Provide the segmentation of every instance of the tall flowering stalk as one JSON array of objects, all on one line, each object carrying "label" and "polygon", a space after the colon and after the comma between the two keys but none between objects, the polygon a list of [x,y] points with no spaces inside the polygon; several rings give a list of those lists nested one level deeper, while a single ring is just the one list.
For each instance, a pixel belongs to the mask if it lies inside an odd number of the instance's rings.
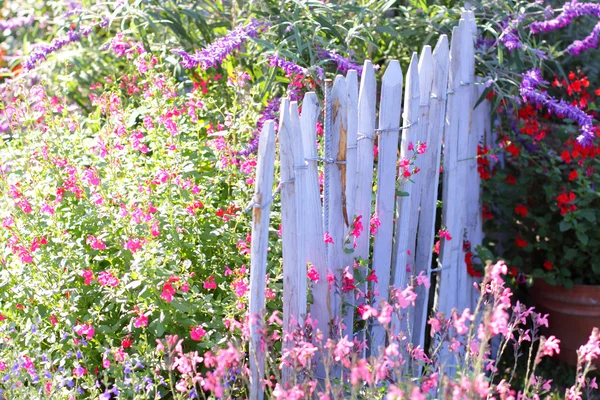
[{"label": "tall flowering stalk", "polygon": [[[594,16],[600,19],[600,4],[588,3],[580,3],[576,0],[564,4],[563,11],[557,17],[544,21],[536,21],[529,26],[533,33],[548,32],[568,26],[578,17],[586,15]],[[600,43],[600,21],[588,36],[582,40],[577,40],[567,47],[566,51],[574,55],[577,55],[587,50],[598,47]]]},{"label": "tall flowering stalk", "polygon": [[225,36],[216,40],[211,44],[200,51],[196,50],[195,54],[191,55],[183,50],[173,50],[174,53],[179,55],[184,59],[180,62],[184,68],[189,69],[195,68],[199,66],[204,70],[221,64],[224,59],[235,50],[240,48],[242,44],[246,42],[249,38],[257,37],[259,32],[260,28],[264,26],[264,23],[253,20],[246,25],[239,25]]},{"label": "tall flowering stalk", "polygon": [[591,145],[594,138],[594,128],[592,122],[592,117],[586,113],[580,108],[570,104],[562,100],[558,100],[544,92],[540,92],[536,90],[539,85],[549,83],[543,80],[539,69],[533,69],[522,75],[524,76],[520,88],[520,93],[524,100],[531,103],[546,107],[550,112],[570,119],[578,123],[581,134],[577,137],[577,141],[581,144],[586,146]]},{"label": "tall flowering stalk", "polygon": [[21,16],[6,20],[0,21],[0,31],[9,30],[13,30],[20,27],[30,25],[34,20],[33,14],[28,16]]},{"label": "tall flowering stalk", "polygon": [[91,25],[78,30],[71,30],[65,35],[54,39],[48,44],[41,44],[34,50],[31,53],[27,59],[23,61],[22,66],[25,70],[33,70],[38,62],[46,59],[48,55],[59,50],[67,45],[81,40],[81,38],[89,35],[93,29],[93,25]]},{"label": "tall flowering stalk", "polygon": [[306,68],[302,67],[295,63],[287,60],[281,57],[275,55],[268,58],[269,66],[278,67],[285,71],[289,75],[296,74],[303,75],[307,75],[308,72]]},{"label": "tall flowering stalk", "polygon": [[328,60],[334,61],[337,65],[338,70],[342,73],[346,73],[350,70],[356,70],[359,75],[362,73],[362,67],[354,63],[349,59],[342,56],[334,52],[327,51],[327,50],[322,49],[318,54],[319,59]]}]

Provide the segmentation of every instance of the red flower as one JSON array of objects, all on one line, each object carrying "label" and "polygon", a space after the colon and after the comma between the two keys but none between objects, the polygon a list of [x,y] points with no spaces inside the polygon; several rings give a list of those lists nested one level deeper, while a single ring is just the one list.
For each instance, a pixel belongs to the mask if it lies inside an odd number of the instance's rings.
[{"label": "red flower", "polygon": [[513,155],[513,156],[518,157],[520,153],[520,148],[515,145],[514,143],[510,143],[505,149],[505,150]]},{"label": "red flower", "polygon": [[467,269],[468,274],[473,277],[481,277],[482,273],[481,272],[474,269],[472,259],[472,253],[469,251],[465,253],[465,262]]},{"label": "red flower", "polygon": [[564,150],[561,154],[561,158],[562,158],[564,162],[569,163],[571,162],[571,156],[568,150]]},{"label": "red flower", "polygon": [[578,173],[577,170],[574,170],[570,172],[569,177],[568,176],[569,181],[573,181],[574,180],[578,177]]},{"label": "red flower", "polygon": [[518,271],[517,270],[515,267],[510,267],[509,274],[510,276],[515,277],[516,277]]},{"label": "red flower", "polygon": [[505,178],[505,180],[506,182],[512,185],[515,185],[516,183],[516,177],[509,175]]},{"label": "red flower", "polygon": [[522,238],[521,237],[517,237],[515,240],[515,244],[519,247],[523,248],[527,246],[528,244],[528,242]]},{"label": "red flower", "polygon": [[576,200],[576,196],[571,190],[569,193],[565,192],[560,194],[557,198],[557,204],[559,208],[562,216],[563,215],[574,211],[578,208],[573,204],[568,204]]},{"label": "red flower", "polygon": [[127,337],[123,339],[121,344],[124,349],[131,347],[132,343],[133,345],[133,340],[129,337]]},{"label": "red flower", "polygon": [[516,214],[517,214],[523,217],[526,217],[528,213],[528,211],[527,207],[521,204],[520,204],[516,206],[514,210]]},{"label": "red flower", "polygon": [[543,264],[544,269],[548,270],[546,271],[551,271],[553,267],[552,263],[548,260],[545,260]]},{"label": "red flower", "polygon": [[375,272],[375,270],[372,270],[367,278],[367,281],[378,283],[378,280],[377,276]]}]

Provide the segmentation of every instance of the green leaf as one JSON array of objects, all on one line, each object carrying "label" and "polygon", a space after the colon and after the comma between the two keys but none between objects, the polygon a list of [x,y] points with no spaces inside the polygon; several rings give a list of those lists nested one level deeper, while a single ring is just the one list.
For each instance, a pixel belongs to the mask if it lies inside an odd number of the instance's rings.
[{"label": "green leaf", "polygon": [[589,241],[589,237],[584,233],[580,231],[576,231],[576,235],[580,242],[586,247]]},{"label": "green leaf", "polygon": [[591,209],[582,209],[578,211],[578,215],[592,223],[596,222],[596,215],[595,210]]},{"label": "green leaf", "polygon": [[351,254],[355,252],[354,248],[350,248],[344,247],[343,249],[346,254]]},{"label": "green leaf", "polygon": [[562,220],[559,225],[559,229],[562,233],[563,232],[567,231],[572,228],[572,224],[569,222]]},{"label": "green leaf", "polygon": [[396,192],[396,196],[401,197],[408,197],[409,195],[409,193],[405,191],[399,191],[401,190],[397,191]]}]

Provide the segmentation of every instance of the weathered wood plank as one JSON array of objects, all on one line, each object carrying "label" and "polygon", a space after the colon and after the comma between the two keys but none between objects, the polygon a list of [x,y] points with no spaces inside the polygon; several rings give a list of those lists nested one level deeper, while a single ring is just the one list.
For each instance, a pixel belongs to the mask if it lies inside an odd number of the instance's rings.
[{"label": "weathered wood plank", "polygon": [[[399,129],[402,105],[402,96],[403,74],[398,60],[391,60],[383,76],[379,112],[379,130],[377,176],[377,185],[375,215],[379,220],[380,224],[374,236],[373,262],[372,267],[378,279],[378,289],[379,295],[374,297],[375,304],[385,301],[389,301],[389,288],[390,284],[395,202]],[[371,352],[377,354],[380,348],[385,346],[385,328],[378,322],[374,320],[371,332]],[[369,223],[366,219],[365,225]]]},{"label": "weathered wood plank", "polygon": [[327,282],[327,263],[325,249],[322,214],[322,208],[319,179],[317,143],[316,126],[319,114],[319,102],[315,92],[307,92],[304,97],[302,105],[301,126],[303,147],[307,162],[304,217],[306,240],[305,239],[307,261],[317,272],[319,280],[311,283],[313,302],[310,309],[311,318],[316,321],[316,327],[323,333],[325,341],[329,336],[329,321],[331,317],[331,311],[329,307],[329,292]]},{"label": "weathered wood plank", "polygon": [[268,120],[263,126],[259,142],[255,189],[253,201],[253,209],[251,256],[249,312],[250,318],[250,343],[249,350],[251,392],[249,397],[253,400],[263,400],[264,392],[262,384],[264,377],[264,352],[261,348],[262,334],[264,323],[265,295],[265,284],[270,213],[270,207],[272,196],[275,154],[275,134],[273,120]]},{"label": "weathered wood plank", "polygon": [[[446,35],[442,35],[439,39],[432,56],[433,71],[429,107],[429,111],[426,134],[424,140],[427,144],[427,149],[423,157],[423,167],[421,173],[421,207],[419,217],[419,223],[415,267],[415,274],[424,273],[427,278],[431,278],[430,269],[432,263],[435,234],[435,224],[437,209],[438,189],[441,153],[442,136],[445,123],[446,97],[448,77],[449,57],[448,39]],[[429,288],[421,286],[416,291],[418,297],[415,304],[413,328],[413,344],[423,346],[425,337],[426,323],[428,315]]]},{"label": "weathered wood plank", "polygon": [[[345,265],[344,241],[346,234],[346,224],[347,218],[345,206],[346,172],[347,130],[348,125],[347,116],[347,103],[348,99],[346,83],[343,76],[339,75],[335,78],[331,92],[332,100],[332,120],[331,139],[332,161],[330,170],[329,191],[329,233],[334,243],[328,245],[327,261],[328,267],[334,274],[338,283],[337,288],[333,288],[331,295],[331,306],[334,318],[342,318],[342,304],[343,272]],[[351,325],[342,332],[339,330],[341,320],[334,322],[335,334],[347,334],[351,337]]]},{"label": "weathered wood plank", "polygon": [[[408,181],[401,188],[407,195],[397,197],[396,225],[395,230],[395,257],[393,271],[393,283],[395,288],[403,288],[407,283],[407,270],[412,268],[412,257],[414,257],[414,250],[416,237],[409,235],[418,221],[417,210],[411,209],[412,203],[411,197],[416,193],[415,185]],[[411,159],[415,150],[408,150],[410,143],[416,144],[417,140],[419,120],[420,90],[418,67],[418,55],[414,52],[406,76],[403,122],[403,126],[400,149],[400,159]],[[394,334],[398,334],[403,328],[395,316],[393,330]],[[405,180],[403,176],[399,173],[398,180]]]}]

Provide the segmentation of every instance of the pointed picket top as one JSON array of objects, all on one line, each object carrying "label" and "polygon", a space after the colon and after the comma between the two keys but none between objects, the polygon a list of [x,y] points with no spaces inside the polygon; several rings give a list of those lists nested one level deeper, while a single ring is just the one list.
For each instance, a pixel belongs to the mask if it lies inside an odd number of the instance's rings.
[{"label": "pointed picket top", "polygon": [[[407,283],[407,269],[411,267],[414,254],[415,238],[408,235],[417,221],[418,210],[411,210],[411,197],[415,191],[415,185],[411,182],[406,182],[400,189],[405,195],[397,197],[396,226],[393,260],[393,284],[395,288],[403,288]],[[420,94],[420,90],[418,70],[418,53],[413,53],[406,76],[402,135],[400,147],[400,157],[412,158],[412,151],[407,150],[410,142],[416,144],[417,140]],[[398,333],[401,328],[398,319],[394,316],[394,333]],[[404,178],[399,177],[403,183]]]},{"label": "pointed picket top", "polygon": [[428,45],[423,47],[420,57],[419,62],[418,70],[419,74],[420,92],[420,105],[425,106],[429,104],[430,98],[430,93],[432,85],[434,68],[433,70],[433,59],[431,46]]},{"label": "pointed picket top", "polygon": [[[362,72],[358,102],[358,128],[357,151],[357,173],[356,188],[355,215],[361,218],[363,225],[367,226],[370,218],[373,193],[373,175],[375,123],[376,113],[376,99],[377,87],[374,69],[371,61],[365,60]],[[370,237],[367,229],[356,240],[356,246],[353,256],[360,257],[365,260],[369,259]],[[367,292],[366,284],[357,286],[363,293]]]},{"label": "pointed picket top", "polygon": [[258,153],[258,161],[256,171],[256,179],[253,209],[251,255],[249,311],[250,331],[249,360],[250,368],[251,400],[263,400],[264,394],[262,388],[264,376],[264,352],[261,345],[262,341],[262,333],[264,325],[265,293],[265,282],[269,233],[271,191],[273,186],[275,153],[275,137],[274,124],[273,120],[267,120],[263,126],[260,137]]},{"label": "pointed picket top", "polygon": [[448,91],[452,92],[460,87],[461,80],[460,71],[461,49],[461,34],[462,30],[459,22],[459,26],[454,26],[452,33],[450,48],[450,57],[449,82]]},{"label": "pointed picket top", "polygon": [[356,70],[349,70],[346,76],[346,80],[348,97],[348,121],[347,166],[347,179],[346,194],[347,210],[350,217],[354,215],[356,210],[355,205],[356,200],[357,160],[357,147],[358,125],[358,104],[359,88],[358,75]]},{"label": "pointed picket top", "polygon": [[[374,298],[374,303],[377,304],[381,301],[389,301],[389,289],[391,277],[391,258],[393,246],[393,237],[397,165],[398,142],[401,111],[403,76],[398,60],[391,60],[382,78],[381,97],[379,113],[379,128],[380,132],[378,146],[377,188],[375,213],[379,220],[380,225],[374,235],[373,268],[378,279],[379,295]],[[385,347],[385,328],[377,321],[373,321],[371,335],[372,341],[370,346],[372,354],[377,354],[380,348]]]},{"label": "pointed picket top", "polygon": [[[316,126],[319,115],[319,101],[315,92],[306,92],[302,104],[302,112],[300,120],[304,153],[307,160],[304,219],[306,238],[305,243],[307,263],[311,264],[320,277],[327,276],[327,267],[325,249],[325,244],[323,240],[323,225],[319,178],[318,162],[314,159],[318,157]],[[328,310],[328,287],[326,279],[320,279],[312,284],[313,301],[310,312],[312,319],[317,321],[316,328],[322,332],[324,341],[328,338],[328,322],[330,318]]]},{"label": "pointed picket top", "polygon": [[319,105],[319,101],[315,92],[307,92],[304,96],[302,104],[302,112],[300,120],[301,122],[303,147],[304,153],[306,157],[317,157],[316,148],[316,124],[318,119]]},{"label": "pointed picket top", "polygon": [[433,52],[434,78],[432,83],[431,94],[436,98],[442,100],[446,99],[446,93],[448,89],[449,48],[447,35],[441,35],[439,38],[437,43]]},{"label": "pointed picket top", "polygon": [[[328,244],[328,267],[335,275],[337,280],[341,281],[341,272],[345,266],[344,240],[347,232],[347,227],[352,217],[348,215],[345,194],[347,183],[346,157],[347,147],[347,104],[348,98],[346,80],[341,74],[335,77],[331,91],[332,107],[331,152],[332,159],[339,162],[332,163],[330,168],[331,178],[329,185],[329,234],[333,240],[333,244]],[[332,307],[335,316],[341,316],[342,308],[342,302],[339,294],[331,292]],[[347,328],[352,329],[351,323]]]},{"label": "pointed picket top", "polygon": [[466,10],[461,13],[461,18],[467,21],[471,34],[473,37],[477,36],[477,24],[475,18],[474,12],[471,10]]}]

